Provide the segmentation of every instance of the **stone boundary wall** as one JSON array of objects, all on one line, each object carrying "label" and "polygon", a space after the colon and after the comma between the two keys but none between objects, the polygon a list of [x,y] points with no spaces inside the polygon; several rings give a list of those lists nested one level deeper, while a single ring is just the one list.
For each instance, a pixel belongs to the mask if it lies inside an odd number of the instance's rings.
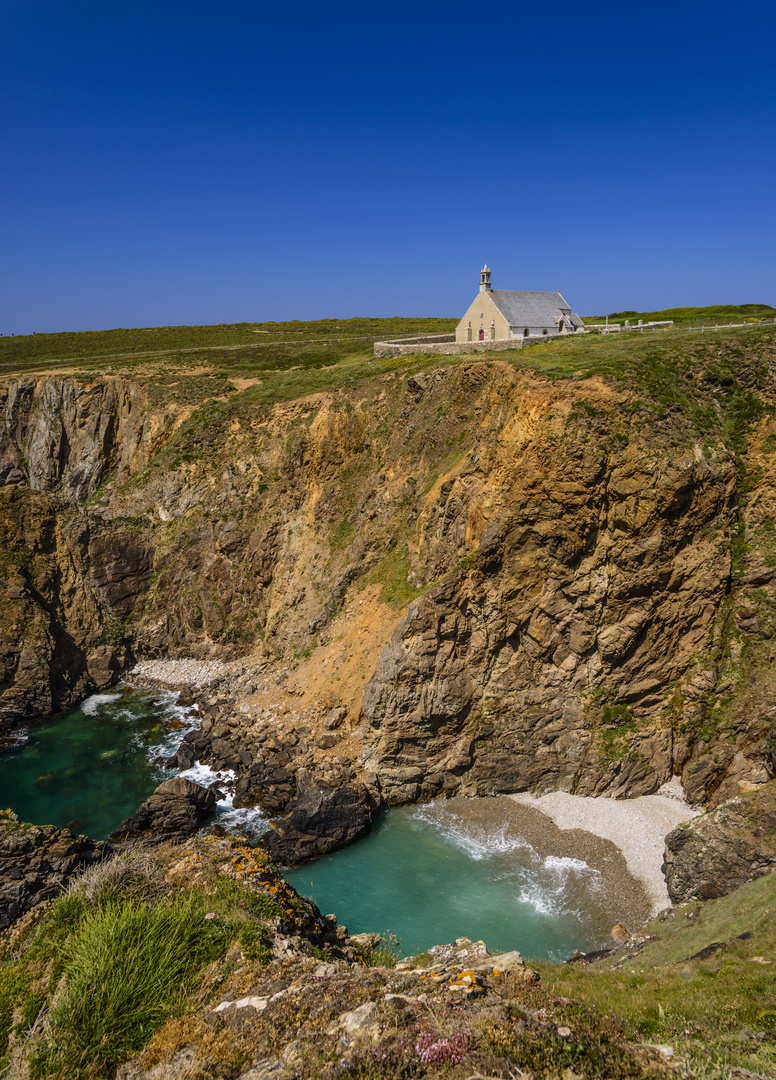
[{"label": "stone boundary wall", "polygon": [[[374,342],[374,358],[391,358],[414,353],[443,355],[473,353],[522,348],[524,344],[534,343],[537,339],[512,338],[458,343],[453,335],[441,335],[434,338],[407,338],[390,341]],[[546,337],[539,340],[548,340]]]}]

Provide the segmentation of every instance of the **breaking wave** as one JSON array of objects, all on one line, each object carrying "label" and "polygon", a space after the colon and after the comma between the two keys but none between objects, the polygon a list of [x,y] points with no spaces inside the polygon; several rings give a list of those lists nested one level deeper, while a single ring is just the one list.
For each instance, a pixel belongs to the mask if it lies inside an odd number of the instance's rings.
[{"label": "breaking wave", "polygon": [[94,716],[102,706],[121,700],[122,694],[93,694],[82,702],[79,707],[82,713],[87,716]]},{"label": "breaking wave", "polygon": [[[221,795],[217,802],[215,823],[227,832],[242,835],[255,842],[268,828],[267,816],[258,808],[234,808],[233,803],[233,791],[236,774],[233,770],[228,769],[217,771],[197,760],[193,766],[178,774],[206,788],[216,784]],[[214,824],[212,820],[206,823],[206,828]]]},{"label": "breaking wave", "polygon": [[569,917],[583,921],[591,893],[600,893],[605,886],[601,872],[579,858],[540,854],[511,822],[480,821],[476,815],[482,804],[478,801],[471,803],[471,817],[464,811],[439,802],[422,806],[412,814],[412,820],[421,827],[433,830],[445,841],[477,862],[489,862],[489,867],[483,869],[492,879],[510,885],[514,900],[530,907],[536,914],[553,918]]}]

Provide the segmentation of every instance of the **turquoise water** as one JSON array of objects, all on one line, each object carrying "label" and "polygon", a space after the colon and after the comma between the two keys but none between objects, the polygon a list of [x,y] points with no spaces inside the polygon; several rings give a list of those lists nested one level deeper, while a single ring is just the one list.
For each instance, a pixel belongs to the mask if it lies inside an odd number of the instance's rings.
[{"label": "turquoise water", "polygon": [[196,709],[177,705],[177,693],[161,691],[152,693],[124,687],[88,698],[76,709],[42,725],[31,726],[18,733],[18,743],[0,754],[0,801],[15,812],[20,820],[40,825],[53,824],[98,839],[106,839],[125,817],[130,816],[163,780],[182,774],[205,786],[217,780],[226,791],[216,810],[216,821],[227,829],[255,837],[265,826],[259,810],[233,810],[227,787],[235,774],[215,771],[198,764],[183,773],[157,764],[172,755],[187,730],[200,724]]},{"label": "turquoise water", "polygon": [[524,956],[557,960],[598,947],[608,936],[609,926],[601,874],[579,859],[540,854],[523,839],[513,824],[495,821],[496,800],[467,800],[456,800],[456,810],[443,801],[423,806],[396,808],[384,815],[368,837],[349,848],[284,874],[299,892],[312,898],[324,912],[334,912],[351,932],[391,932],[399,938],[403,955],[412,955],[461,936],[484,940],[489,949],[520,950]]},{"label": "turquoise water", "polygon": [[[354,932],[389,931],[398,937],[405,956],[462,936],[484,940],[490,949],[519,950],[525,955],[559,960],[602,944],[614,919],[607,907],[601,872],[582,859],[554,854],[560,848],[543,845],[518,816],[513,801],[500,799],[453,800],[395,809],[380,816],[370,836],[351,847],[285,874],[293,885]],[[186,730],[198,724],[197,711],[176,705],[177,694],[119,687],[109,693],[94,695],[68,714],[20,733],[18,743],[0,754],[0,802],[26,822],[62,826],[104,840],[162,781],[178,773],[158,764],[175,750]],[[259,810],[234,810],[228,792],[218,805],[216,820],[226,829],[256,838],[267,824]],[[216,779],[225,787],[234,776],[198,764],[183,774],[206,786]]]},{"label": "turquoise water", "polygon": [[17,744],[0,754],[0,772],[3,806],[12,808],[21,820],[37,824],[51,824],[103,840],[148,797],[161,781],[177,773],[151,764],[152,759],[169,756],[195,718],[190,711],[174,705],[177,695],[141,693],[128,688],[91,696],[80,707],[49,722],[24,729]]}]

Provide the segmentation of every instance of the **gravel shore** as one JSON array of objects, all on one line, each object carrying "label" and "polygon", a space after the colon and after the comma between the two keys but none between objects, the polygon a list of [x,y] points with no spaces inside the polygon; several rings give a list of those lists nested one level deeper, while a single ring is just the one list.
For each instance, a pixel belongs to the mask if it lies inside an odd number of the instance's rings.
[{"label": "gravel shore", "polygon": [[575,796],[562,792],[551,792],[539,797],[524,793],[508,796],[515,801],[543,813],[561,830],[581,830],[614,843],[623,854],[630,874],[642,883],[651,906],[652,917],[671,904],[662,870],[665,836],[680,823],[690,820],[700,812],[686,804],[679,779],[675,777],[655,794],[627,800]]},{"label": "gravel shore", "polygon": [[141,661],[127,674],[129,678],[135,677],[152,681],[159,684],[177,687],[187,685],[194,687],[205,687],[214,681],[237,671],[242,672],[245,666],[243,661],[227,663],[217,660],[200,660],[186,658],[182,659],[149,660]]}]

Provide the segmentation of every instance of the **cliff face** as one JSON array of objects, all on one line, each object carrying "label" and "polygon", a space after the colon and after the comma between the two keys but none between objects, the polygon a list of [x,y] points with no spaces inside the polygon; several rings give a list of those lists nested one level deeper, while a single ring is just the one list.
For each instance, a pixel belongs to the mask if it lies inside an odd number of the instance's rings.
[{"label": "cliff face", "polygon": [[[538,439],[518,414],[504,427],[493,453],[471,458],[451,487],[444,509],[458,506],[456,525],[470,529],[472,520],[489,521],[469,564],[418,601],[396,628],[365,691],[364,710],[369,722],[367,765],[382,775],[387,797],[403,801],[420,793],[412,769],[426,772],[426,784],[480,794],[535,788],[560,788],[583,794],[641,794],[666,780],[688,755],[662,710],[666,688],[682,677],[713,633],[730,580],[730,552],[724,524],[722,535],[703,535],[715,521],[725,522],[735,495],[734,467],[729,457],[700,451],[661,456],[645,438],[620,448],[592,447],[578,436],[549,443]],[[565,400],[558,394],[551,408],[568,416],[577,387],[570,387]],[[467,490],[480,489],[468,506],[461,496]]]},{"label": "cliff face", "polygon": [[690,407],[665,406],[631,383],[598,376],[555,379],[499,361],[416,366],[269,406],[246,389],[186,410],[153,402],[146,389],[125,380],[30,379],[9,383],[4,401],[6,428],[0,440],[4,611],[0,715],[8,724],[68,706],[94,686],[106,685],[135,656],[230,657],[259,649],[292,695],[346,709],[348,747],[393,804],[455,790],[471,793],[560,788],[586,794],[642,795],[679,771],[693,800],[730,798],[770,769],[763,751],[771,689],[771,508],[776,502],[770,430],[772,344],[760,342],[751,355],[699,354],[683,375]]},{"label": "cliff face", "polygon": [[68,500],[82,502],[92,496],[105,476],[115,469],[120,480],[145,464],[153,447],[159,420],[144,410],[138,387],[119,379],[104,379],[88,384],[62,379],[26,379],[12,382],[0,396],[0,410],[4,423],[4,437],[0,446],[0,483],[27,483],[35,491],[59,491]]},{"label": "cliff face", "polygon": [[135,534],[112,522],[109,526],[80,507],[15,484],[0,489],[0,603],[4,615],[0,628],[0,722],[6,730],[23,720],[44,716],[71,706],[91,690],[111,684],[130,657],[130,641],[120,628],[148,580],[153,550]]},{"label": "cliff face", "polygon": [[85,506],[108,475],[117,483],[141,469],[174,426],[174,414],[159,416],[145,407],[138,387],[119,379],[104,379],[86,384],[66,379],[26,379],[11,382],[0,394],[0,413],[4,422],[0,444],[0,557],[3,565],[0,593],[4,617],[0,626],[0,724],[7,725],[70,707],[91,690],[110,684],[130,659],[132,638],[121,629],[133,612],[138,595],[147,587],[153,560],[153,545],[129,523],[115,521],[98,506]]}]

